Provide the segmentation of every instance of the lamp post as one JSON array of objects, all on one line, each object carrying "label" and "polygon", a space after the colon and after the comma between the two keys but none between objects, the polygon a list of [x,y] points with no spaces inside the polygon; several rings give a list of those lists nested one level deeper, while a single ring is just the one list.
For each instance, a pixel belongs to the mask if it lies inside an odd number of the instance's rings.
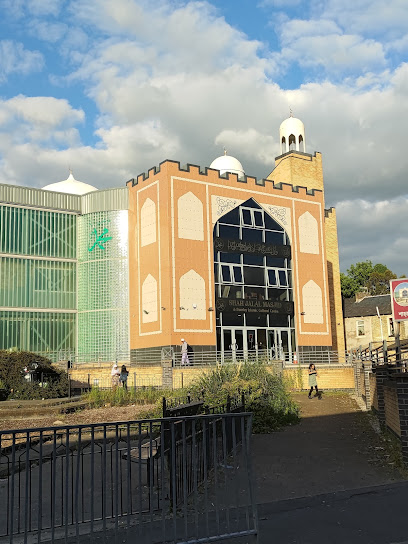
[{"label": "lamp post", "polygon": [[383,343],[384,341],[383,330],[382,321],[378,306],[376,306],[376,310],[378,318],[379,318],[380,323],[381,337]]}]

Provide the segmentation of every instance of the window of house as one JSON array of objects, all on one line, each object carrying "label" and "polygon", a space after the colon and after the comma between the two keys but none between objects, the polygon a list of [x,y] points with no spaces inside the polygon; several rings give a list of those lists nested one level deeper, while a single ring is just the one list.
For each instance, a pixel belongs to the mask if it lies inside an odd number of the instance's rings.
[{"label": "window of house", "polygon": [[357,331],[357,336],[360,337],[365,335],[365,324],[364,320],[358,320],[356,325]]}]

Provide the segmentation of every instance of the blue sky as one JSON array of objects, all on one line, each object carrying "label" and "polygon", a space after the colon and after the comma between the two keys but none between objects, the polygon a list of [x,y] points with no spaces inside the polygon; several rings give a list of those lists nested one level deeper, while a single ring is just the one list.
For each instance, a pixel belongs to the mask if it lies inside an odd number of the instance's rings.
[{"label": "blue sky", "polygon": [[229,0],[207,1],[153,0],[0,0],[0,182],[39,187],[65,178],[71,166],[76,178],[101,188],[119,186],[132,177],[167,158],[206,166],[221,153],[224,146],[243,163],[246,173],[265,178],[273,168],[275,156],[279,154],[278,132],[281,121],[288,116],[289,106],[305,124],[307,152],[322,151],[327,205],[337,207],[342,270],[352,263],[366,259],[387,264],[398,274],[408,273],[408,237],[404,220],[408,210],[406,132],[408,117],[408,2],[404,0]]}]

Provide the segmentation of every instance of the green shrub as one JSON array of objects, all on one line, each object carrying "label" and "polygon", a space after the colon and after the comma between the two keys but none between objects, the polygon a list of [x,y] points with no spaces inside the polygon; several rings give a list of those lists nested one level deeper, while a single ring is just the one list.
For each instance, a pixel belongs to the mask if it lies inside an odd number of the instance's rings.
[{"label": "green shrub", "polygon": [[191,387],[192,394],[197,395],[204,394],[205,404],[209,407],[226,404],[228,396],[233,398],[244,393],[245,397],[246,410],[253,412],[253,431],[257,433],[271,432],[278,429],[282,426],[299,422],[299,406],[292,400],[283,380],[280,376],[274,376],[269,370],[268,365],[262,362],[219,366],[198,378]]},{"label": "green shrub", "polygon": [[[23,352],[4,350],[0,350],[0,377],[6,396],[10,398],[26,400],[48,398],[54,398],[67,396],[68,392],[68,377],[66,373],[53,367],[50,360],[46,358],[30,352]],[[32,369],[33,365],[37,365],[36,372],[38,376],[44,375],[44,383],[26,381],[25,376],[24,368]]]}]

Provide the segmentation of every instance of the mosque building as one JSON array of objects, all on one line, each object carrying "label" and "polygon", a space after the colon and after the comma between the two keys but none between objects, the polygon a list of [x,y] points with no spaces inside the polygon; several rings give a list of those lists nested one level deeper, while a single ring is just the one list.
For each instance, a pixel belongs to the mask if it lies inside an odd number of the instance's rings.
[{"label": "mosque building", "polygon": [[0,350],[13,348],[43,353],[60,360],[75,355],[78,361],[112,360],[145,361],[161,350],[177,350],[183,337],[194,350],[195,357],[207,352],[218,358],[265,354],[269,357],[293,359],[295,355],[307,351],[344,351],[336,218],[334,208],[325,209],[321,153],[307,154],[303,122],[291,116],[280,126],[280,154],[270,175],[260,180],[246,174],[240,161],[226,153],[204,168],[189,164],[185,168],[173,160],[166,160],[118,188],[102,190],[76,180],[71,172],[67,180],[36,189],[0,184]]}]

